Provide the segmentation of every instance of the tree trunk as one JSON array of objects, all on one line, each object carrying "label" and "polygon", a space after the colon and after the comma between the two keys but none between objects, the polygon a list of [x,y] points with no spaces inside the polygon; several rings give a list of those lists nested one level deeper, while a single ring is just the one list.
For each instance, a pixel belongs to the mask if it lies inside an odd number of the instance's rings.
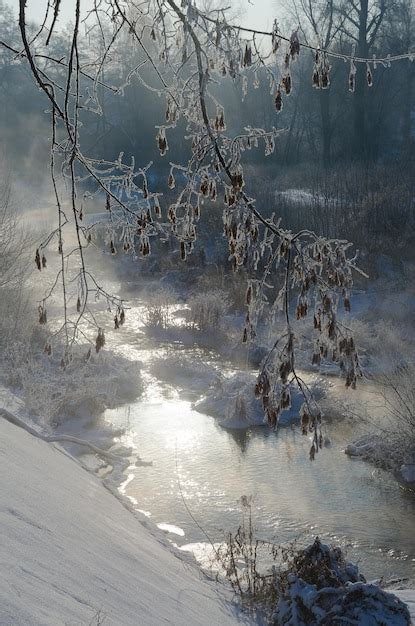
[{"label": "tree trunk", "polygon": [[403,104],[402,135],[403,150],[408,159],[413,155],[414,141],[412,130],[412,114],[413,92],[413,84],[415,76],[414,68],[411,66],[408,71],[408,75],[405,83]]},{"label": "tree trunk", "polygon": [[322,138],[323,146],[322,155],[323,165],[326,170],[329,167],[331,154],[331,135],[330,102],[330,90],[320,90],[320,109],[322,129]]},{"label": "tree trunk", "polygon": [[[353,156],[356,161],[367,161],[368,155],[366,113],[366,91],[367,87],[366,76],[366,68],[364,64],[358,63],[355,79],[355,91],[353,95],[353,125],[354,131]],[[358,57],[368,58],[368,53],[367,33],[368,11],[368,0],[360,0],[358,43],[356,53]]]}]

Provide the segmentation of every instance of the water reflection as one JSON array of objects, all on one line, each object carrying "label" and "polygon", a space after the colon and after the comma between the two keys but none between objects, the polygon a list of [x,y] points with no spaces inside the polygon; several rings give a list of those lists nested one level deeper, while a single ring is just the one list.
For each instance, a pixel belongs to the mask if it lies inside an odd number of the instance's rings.
[{"label": "water reflection", "polygon": [[239,448],[242,454],[246,453],[248,448],[249,442],[251,438],[253,429],[227,429],[228,434]]},{"label": "water reflection", "polygon": [[[331,445],[320,452],[315,463],[308,461],[309,438],[301,435],[298,428],[284,427],[276,433],[266,428],[253,428],[246,430],[224,430],[212,418],[192,410],[191,400],[201,393],[200,387],[192,387],[192,372],[181,371],[182,378],[171,386],[166,381],[171,373],[165,371],[165,382],[160,384],[161,366],[153,364],[167,359],[173,366],[187,356],[226,371],[230,377],[235,371],[230,364],[225,364],[212,352],[143,336],[138,310],[135,315],[126,347],[124,335],[113,335],[120,342],[119,348],[142,362],[146,391],[145,396],[132,405],[127,419],[125,409],[107,411],[105,417],[117,426],[127,427],[129,438],[144,459],[154,462],[151,467],[131,467],[121,490],[141,509],[152,514],[153,519],[169,533],[176,527],[185,534],[175,534],[175,542],[195,552],[206,551],[206,537],[191,517],[188,510],[214,542],[222,542],[226,533],[237,528],[241,519],[239,500],[242,495],[252,495],[254,521],[260,538],[284,542],[296,539],[306,542],[316,534],[347,548],[349,558],[359,562],[366,576],[373,578],[392,575],[414,577],[415,548],[413,538],[415,515],[415,495],[403,491],[388,474],[356,459],[350,459],[343,452],[344,446],[356,436],[356,426],[347,420],[339,420],[329,406],[329,419],[326,426]],[[353,396],[345,394],[342,384],[333,379],[330,383],[330,396],[340,402],[367,402],[377,414],[382,408],[373,389],[362,386]],[[182,388],[187,388],[190,400],[184,400]]]}]

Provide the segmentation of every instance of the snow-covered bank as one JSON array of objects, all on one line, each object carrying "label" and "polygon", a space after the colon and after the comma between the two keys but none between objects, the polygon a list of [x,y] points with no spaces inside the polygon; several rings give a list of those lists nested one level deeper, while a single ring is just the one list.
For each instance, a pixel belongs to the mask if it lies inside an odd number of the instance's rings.
[{"label": "snow-covered bank", "polygon": [[345,453],[349,456],[354,457],[358,457],[377,466],[386,468],[392,472],[400,483],[411,489],[415,489],[415,452],[409,453],[403,458],[404,463],[396,463],[392,453],[388,448],[389,441],[387,437],[374,433],[370,433],[364,435],[346,446]]},{"label": "snow-covered bank", "polygon": [[3,626],[20,625],[96,624],[100,623],[121,625],[198,624],[203,625],[236,623],[237,619],[221,597],[219,588],[204,578],[196,566],[179,558],[159,537],[155,536],[103,486],[99,479],[88,473],[61,449],[38,439],[4,419],[0,419],[0,530],[1,534],[0,561],[3,574],[0,584],[0,622]]},{"label": "snow-covered bank", "polygon": [[[244,429],[254,426],[266,426],[263,407],[254,394],[254,388],[257,375],[253,372],[237,372],[230,377],[216,376],[214,382],[207,390],[204,397],[193,405],[195,410],[217,418],[219,424],[225,428],[234,429]],[[297,390],[292,397],[292,406],[281,414],[279,425],[288,425],[299,421],[300,407],[304,400],[301,393]],[[308,383],[316,399],[321,399],[324,394],[326,385],[323,379],[314,375],[309,377]]]}]

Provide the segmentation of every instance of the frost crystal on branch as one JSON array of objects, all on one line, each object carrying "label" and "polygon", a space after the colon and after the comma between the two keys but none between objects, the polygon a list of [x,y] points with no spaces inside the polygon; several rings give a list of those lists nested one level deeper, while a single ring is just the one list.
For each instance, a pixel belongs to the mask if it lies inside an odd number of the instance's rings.
[{"label": "frost crystal on branch", "polygon": [[[276,429],[281,412],[291,407],[292,386],[297,386],[305,397],[301,415],[302,432],[312,434],[311,459],[321,447],[321,415],[308,387],[296,372],[296,323],[308,319],[315,334],[312,361],[317,367],[326,359],[337,363],[344,374],[346,385],[354,388],[360,369],[355,344],[338,311],[340,302],[348,313],[355,259],[349,259],[349,243],[325,239],[305,229],[295,233],[282,228],[277,220],[269,218],[250,195],[242,159],[244,151],[259,147],[269,156],[275,151],[280,130],[247,127],[231,133],[227,111],[217,97],[217,85],[227,79],[241,85],[244,98],[253,79],[253,88],[259,88],[259,76],[269,81],[270,107],[279,112],[283,106],[283,94],[289,96],[293,89],[292,69],[302,47],[311,48],[316,55],[311,84],[321,90],[330,86],[330,51],[300,43],[298,29],[285,38],[275,21],[270,36],[271,59],[256,46],[255,32],[227,23],[226,11],[200,11],[191,0],[146,0],[140,4],[113,0],[95,4],[87,21],[89,31],[99,38],[100,53],[94,62],[80,51],[80,0],[75,1],[74,23],[68,44],[65,80],[54,77],[53,59],[36,54],[34,41],[29,42],[26,27],[26,0],[20,0],[20,27],[25,58],[39,87],[43,90],[51,109],[51,175],[56,198],[58,225],[35,252],[35,263],[39,271],[49,271],[45,250],[52,244],[57,247],[62,267],[50,291],[39,306],[39,323],[47,324],[46,302],[61,285],[66,319],[60,331],[65,337],[67,355],[74,342],[85,336],[98,353],[105,345],[105,333],[94,317],[90,302],[102,297],[111,313],[116,330],[125,323],[125,307],[120,299],[106,292],[88,269],[84,250],[95,243],[96,225],[85,225],[84,202],[95,200],[105,209],[104,238],[107,254],[150,255],[152,236],[175,236],[182,261],[192,252],[204,202],[223,203],[223,226],[233,269],[244,267],[248,275],[245,324],[242,333],[243,343],[254,341],[261,313],[268,312],[272,324],[280,310],[284,316],[284,329],[272,327],[276,340],[260,371],[255,392],[261,400],[268,423]],[[162,158],[168,153],[172,129],[184,128],[190,156],[186,163],[170,162],[170,172],[162,187],[154,190],[149,173],[152,163],[136,166],[133,158],[128,164],[122,152],[114,162],[95,158],[85,152],[81,127],[85,108],[89,115],[103,116],[103,93],[108,90],[121,96],[134,77],[163,103],[163,118],[152,136]],[[122,36],[144,59],[129,69],[118,87],[106,83],[106,69],[115,67],[111,52]],[[350,61],[349,90],[355,90],[356,63],[367,63],[367,84],[373,84],[370,60],[339,55]],[[70,193],[69,203],[64,203],[57,181],[57,171],[62,171]],[[72,247],[66,244],[64,235],[72,226],[76,243]],[[68,265],[77,275],[68,280]],[[168,207],[162,195],[170,189]],[[35,45],[40,47],[43,34],[39,33]],[[53,26],[46,39],[53,40]],[[92,326],[95,336],[86,332]]]}]

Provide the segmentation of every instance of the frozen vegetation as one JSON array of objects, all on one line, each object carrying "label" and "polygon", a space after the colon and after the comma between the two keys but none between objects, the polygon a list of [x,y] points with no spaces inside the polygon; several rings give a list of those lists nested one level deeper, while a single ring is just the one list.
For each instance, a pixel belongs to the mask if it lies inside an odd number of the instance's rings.
[{"label": "frozen vegetation", "polygon": [[[265,426],[264,411],[260,402],[253,393],[257,376],[252,372],[239,372],[234,374],[217,376],[203,398],[194,404],[196,410],[217,418],[219,424],[226,428],[244,429],[254,426]],[[299,412],[304,399],[299,392],[293,396],[290,408],[282,414],[279,422],[281,426],[299,422]],[[322,379],[316,377],[310,385],[316,399],[321,399],[326,385]]]}]

